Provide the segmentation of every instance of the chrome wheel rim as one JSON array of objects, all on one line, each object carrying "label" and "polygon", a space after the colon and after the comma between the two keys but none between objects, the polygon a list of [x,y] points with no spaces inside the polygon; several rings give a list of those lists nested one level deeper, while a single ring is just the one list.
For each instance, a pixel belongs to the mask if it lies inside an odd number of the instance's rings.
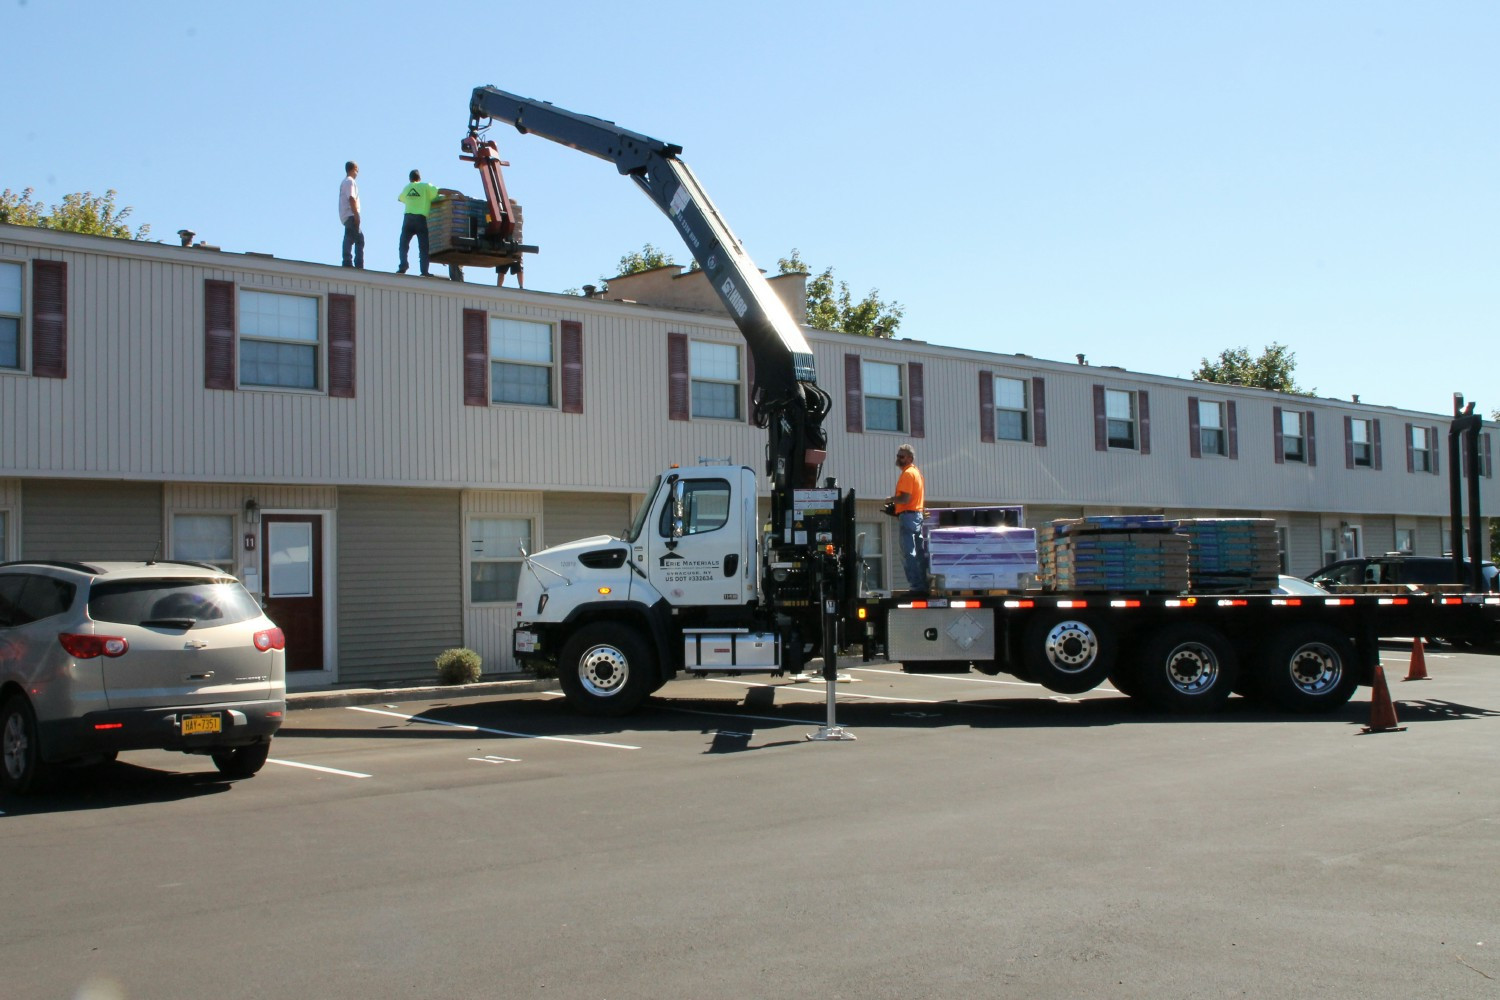
[{"label": "chrome wheel rim", "polygon": [[21,712],[13,712],[6,717],[3,735],[3,757],[6,773],[12,780],[19,780],[25,771],[29,749],[29,743]]},{"label": "chrome wheel rim", "polygon": [[1315,696],[1325,694],[1337,686],[1343,676],[1343,662],[1337,651],[1327,644],[1320,642],[1310,642],[1299,647],[1289,658],[1288,669],[1292,685],[1302,693]]},{"label": "chrome wheel rim", "polygon": [[619,693],[627,682],[629,674],[629,662],[621,650],[609,644],[598,644],[588,649],[580,658],[578,669],[580,679],[585,689],[592,695],[600,697],[610,697]]},{"label": "chrome wheel rim", "polygon": [[1074,620],[1057,623],[1047,634],[1044,645],[1044,653],[1049,663],[1063,673],[1076,674],[1088,668],[1098,656],[1099,646],[1097,635],[1086,623]]},{"label": "chrome wheel rim", "polygon": [[1219,678],[1221,670],[1217,657],[1212,649],[1200,643],[1190,642],[1179,645],[1168,654],[1165,665],[1167,679],[1173,689],[1185,695],[1199,695],[1213,688]]}]

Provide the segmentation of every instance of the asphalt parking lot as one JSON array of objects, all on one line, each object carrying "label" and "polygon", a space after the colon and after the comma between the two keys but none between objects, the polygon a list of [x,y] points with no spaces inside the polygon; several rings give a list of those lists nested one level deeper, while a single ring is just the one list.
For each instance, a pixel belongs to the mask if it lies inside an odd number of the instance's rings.
[{"label": "asphalt parking lot", "polygon": [[1338,715],[1305,718],[1272,713],[1237,698],[1212,719],[1146,715],[1108,688],[1069,698],[1003,678],[912,675],[846,660],[837,718],[858,740],[836,744],[806,741],[824,719],[823,685],[750,677],[674,681],[641,714],[615,722],[579,718],[552,692],[294,710],[262,773],[249,781],[219,782],[209,760],[147,751],[69,778],[41,798],[0,801],[6,863],[0,946],[6,997],[822,997],[1495,997],[1500,989],[1500,656],[1428,650],[1429,681],[1405,682],[1409,653],[1393,646],[1383,657],[1404,732],[1361,735],[1370,713],[1367,687]]}]

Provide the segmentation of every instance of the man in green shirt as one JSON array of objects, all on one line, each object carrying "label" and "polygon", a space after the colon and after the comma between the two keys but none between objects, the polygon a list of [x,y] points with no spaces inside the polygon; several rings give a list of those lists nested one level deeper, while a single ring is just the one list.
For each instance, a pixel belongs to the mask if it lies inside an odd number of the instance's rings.
[{"label": "man in green shirt", "polygon": [[415,235],[418,243],[420,274],[429,277],[429,246],[428,215],[432,204],[444,197],[436,187],[421,181],[420,172],[414,168],[409,175],[410,183],[404,187],[397,199],[406,206],[399,246],[399,262],[398,273],[405,273],[409,270],[408,254],[411,238]]}]

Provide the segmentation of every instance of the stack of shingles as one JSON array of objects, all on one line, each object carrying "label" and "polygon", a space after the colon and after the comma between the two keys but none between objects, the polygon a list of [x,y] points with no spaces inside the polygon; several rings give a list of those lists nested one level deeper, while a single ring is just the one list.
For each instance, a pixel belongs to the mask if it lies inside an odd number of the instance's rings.
[{"label": "stack of shingles", "polygon": [[1179,520],[1177,530],[1189,538],[1190,589],[1200,592],[1265,592],[1276,586],[1278,573],[1278,547],[1274,520],[1266,518],[1201,518]]},{"label": "stack of shingles", "polygon": [[1038,543],[1041,580],[1045,588],[1059,591],[1133,593],[1180,593],[1188,588],[1188,538],[1174,533],[1176,522],[1159,515],[1092,516],[1054,521],[1039,531]]}]

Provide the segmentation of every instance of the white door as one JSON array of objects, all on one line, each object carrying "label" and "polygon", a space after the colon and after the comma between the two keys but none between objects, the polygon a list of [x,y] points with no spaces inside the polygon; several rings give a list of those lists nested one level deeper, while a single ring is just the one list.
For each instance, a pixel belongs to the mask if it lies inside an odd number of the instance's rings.
[{"label": "white door", "polygon": [[[681,606],[730,606],[745,600],[747,554],[744,550],[744,512],[730,477],[683,477],[669,484],[656,518],[641,533],[649,538],[647,578],[669,603]],[[680,535],[674,532],[680,522]]]}]

